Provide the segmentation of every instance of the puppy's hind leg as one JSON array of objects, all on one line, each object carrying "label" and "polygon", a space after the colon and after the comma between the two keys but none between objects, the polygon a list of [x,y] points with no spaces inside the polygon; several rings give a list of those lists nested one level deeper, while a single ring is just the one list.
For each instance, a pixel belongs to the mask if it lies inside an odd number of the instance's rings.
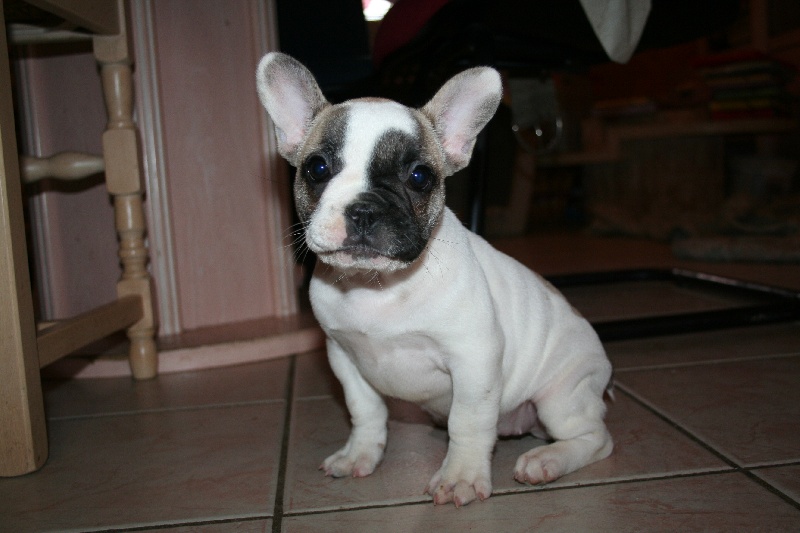
[{"label": "puppy's hind leg", "polygon": [[549,434],[556,441],[551,444],[534,448],[519,457],[514,470],[514,479],[521,483],[536,484],[547,483],[596,461],[606,458],[613,450],[613,443],[604,423],[605,405],[602,397],[605,384],[599,386],[598,374],[585,376],[575,387],[561,387],[536,403],[539,418]]}]

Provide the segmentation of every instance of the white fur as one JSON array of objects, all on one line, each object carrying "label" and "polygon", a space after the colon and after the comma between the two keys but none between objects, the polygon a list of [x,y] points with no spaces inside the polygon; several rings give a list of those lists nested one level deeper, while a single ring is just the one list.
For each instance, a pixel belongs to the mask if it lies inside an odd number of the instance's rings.
[{"label": "white fur", "polygon": [[[465,167],[469,162],[477,135],[494,112],[502,94],[501,78],[495,70],[486,68],[465,71],[453,77],[438,91],[424,109],[428,113],[434,117],[434,125],[440,137],[442,146],[451,167],[451,173]],[[483,117],[487,112],[488,116]]]},{"label": "white fur", "polygon": [[[307,135],[315,114],[328,103],[311,75],[304,67],[284,54],[273,52],[265,55],[260,61],[256,71],[256,85],[259,98],[274,123],[279,152],[292,164],[297,165],[296,157],[299,148]],[[287,64],[296,68],[286,68]]]}]

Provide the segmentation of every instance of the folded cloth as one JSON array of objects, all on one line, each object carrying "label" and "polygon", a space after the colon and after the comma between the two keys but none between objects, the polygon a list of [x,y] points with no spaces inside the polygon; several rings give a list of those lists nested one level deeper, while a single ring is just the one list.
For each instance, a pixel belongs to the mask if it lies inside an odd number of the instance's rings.
[{"label": "folded cloth", "polygon": [[579,0],[600,42],[610,59],[619,63],[624,63],[628,61],[637,47],[651,9],[651,0]]}]

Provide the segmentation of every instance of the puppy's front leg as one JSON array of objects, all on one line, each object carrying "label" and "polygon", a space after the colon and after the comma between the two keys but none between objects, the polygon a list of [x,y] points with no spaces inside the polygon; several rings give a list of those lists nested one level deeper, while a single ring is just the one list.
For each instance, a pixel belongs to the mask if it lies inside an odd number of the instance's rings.
[{"label": "puppy's front leg", "polygon": [[453,399],[448,420],[449,446],[447,454],[440,469],[431,480],[426,492],[433,496],[435,504],[453,503],[458,507],[469,503],[477,498],[484,500],[490,496],[492,491],[491,476],[491,457],[496,439],[499,410],[500,387],[497,382],[497,370],[484,368],[466,362],[452,373],[453,385]]},{"label": "puppy's front leg", "polygon": [[357,477],[365,477],[372,473],[383,458],[387,437],[388,410],[382,398],[363,377],[339,344],[328,338],[327,347],[330,365],[343,387],[352,425],[351,433],[345,446],[325,460],[320,467],[328,475],[334,477],[352,476]]}]

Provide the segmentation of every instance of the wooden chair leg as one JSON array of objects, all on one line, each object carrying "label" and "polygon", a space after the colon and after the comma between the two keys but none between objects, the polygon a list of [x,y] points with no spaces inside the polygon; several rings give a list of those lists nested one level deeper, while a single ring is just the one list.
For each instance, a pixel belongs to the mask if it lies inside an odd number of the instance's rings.
[{"label": "wooden chair leg", "polygon": [[0,1],[0,94],[4,95],[0,100],[0,301],[2,305],[0,312],[0,476],[15,476],[32,472],[43,465],[48,455],[47,440],[30,282],[27,259],[17,147],[11,98],[11,87],[4,17]]},{"label": "wooden chair leg", "polygon": [[[147,270],[148,252],[145,242],[145,220],[142,206],[143,192],[140,169],[139,144],[133,118],[131,65],[126,35],[94,37],[95,56],[100,66],[104,95],[108,116],[108,126],[103,135],[103,150],[106,163],[106,184],[109,192],[114,198],[116,224],[119,240],[119,254],[123,270],[122,276],[117,286],[118,296],[136,295],[142,298],[143,318],[126,331],[131,342],[130,361],[133,376],[138,379],[153,378],[157,373],[158,362],[154,338],[156,325],[152,302],[151,280]],[[119,27],[125,28],[124,21]]]},{"label": "wooden chair leg", "polygon": [[147,270],[148,254],[144,239],[145,233],[144,215],[142,205],[142,194],[119,194],[114,196],[116,219],[116,226],[120,243],[119,253],[123,268],[122,278],[117,285],[118,296],[135,295],[142,297],[143,318],[126,331],[131,344],[129,355],[129,359],[133,376],[137,379],[148,379],[157,375],[158,363],[155,339],[155,322],[153,314],[152,295],[150,277]]}]

